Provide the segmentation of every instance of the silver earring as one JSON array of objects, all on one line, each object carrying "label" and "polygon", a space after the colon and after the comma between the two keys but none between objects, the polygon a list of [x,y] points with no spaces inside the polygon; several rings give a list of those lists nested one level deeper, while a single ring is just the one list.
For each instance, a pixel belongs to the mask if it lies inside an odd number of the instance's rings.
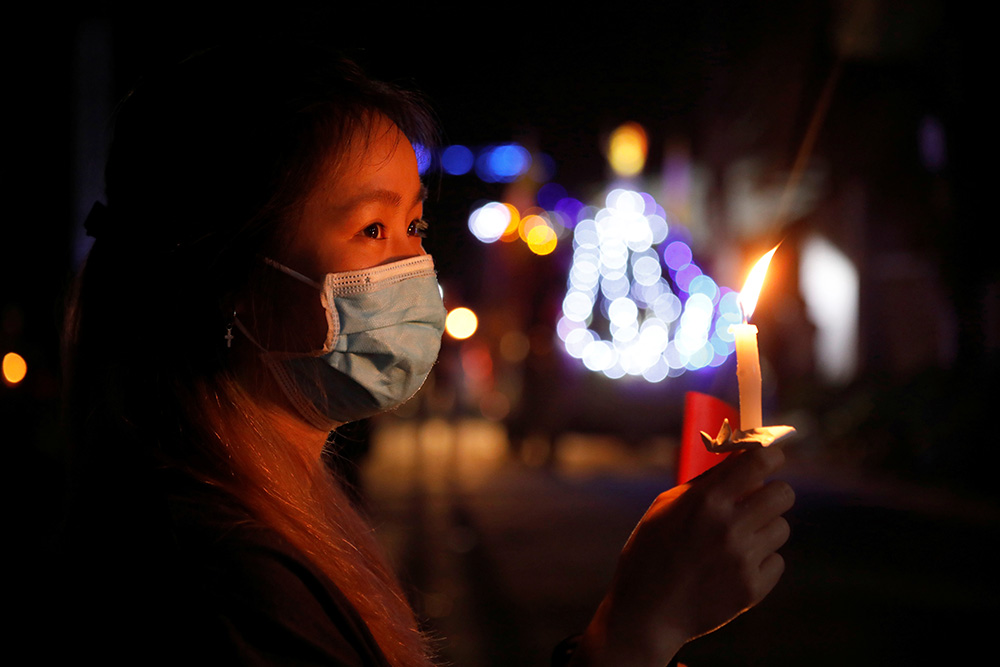
[{"label": "silver earring", "polygon": [[[234,337],[232,333],[233,325],[232,320],[227,326],[227,330],[224,339],[226,340],[226,344],[227,348],[231,348]],[[233,313],[233,320],[235,320],[235,310]]]}]

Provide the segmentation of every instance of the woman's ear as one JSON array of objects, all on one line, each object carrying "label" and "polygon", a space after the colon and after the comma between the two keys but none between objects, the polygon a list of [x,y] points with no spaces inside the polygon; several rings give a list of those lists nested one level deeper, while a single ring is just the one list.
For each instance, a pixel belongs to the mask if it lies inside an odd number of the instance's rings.
[{"label": "woman's ear", "polygon": [[[233,336],[239,337],[239,328],[245,328],[261,347],[268,351],[308,354],[321,349],[326,338],[328,325],[319,290],[313,285],[304,283],[270,267],[262,261],[251,273],[246,286],[221,298],[218,306],[225,323],[238,319],[240,327],[234,327]],[[259,352],[256,344],[249,346]],[[232,345],[237,346],[239,341],[233,340]]]}]

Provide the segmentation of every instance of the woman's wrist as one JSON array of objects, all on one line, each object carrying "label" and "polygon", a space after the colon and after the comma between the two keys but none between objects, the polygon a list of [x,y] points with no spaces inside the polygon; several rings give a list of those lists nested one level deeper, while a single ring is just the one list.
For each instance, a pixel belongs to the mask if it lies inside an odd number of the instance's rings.
[{"label": "woman's wrist", "polygon": [[587,629],[579,640],[567,665],[574,667],[662,667],[669,662],[686,641],[686,637],[681,637],[679,632],[653,622],[648,618],[636,618],[619,612],[610,596],[605,598]]}]

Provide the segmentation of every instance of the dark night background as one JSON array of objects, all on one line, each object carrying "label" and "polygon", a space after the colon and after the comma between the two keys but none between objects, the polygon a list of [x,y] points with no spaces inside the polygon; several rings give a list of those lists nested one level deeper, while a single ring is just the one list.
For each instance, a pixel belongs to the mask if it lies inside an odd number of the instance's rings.
[{"label": "dark night background", "polygon": [[[788,453],[801,484],[787,556],[790,571],[771,605],[690,646],[689,664],[910,664],[971,657],[987,640],[982,631],[999,610],[994,556],[1000,523],[995,384],[1000,346],[1000,281],[986,177],[995,171],[985,145],[994,133],[981,102],[995,80],[978,15],[945,1],[710,2],[554,8],[508,4],[347,8],[340,2],[284,2],[251,10],[237,4],[84,2],[60,14],[37,9],[16,11],[7,21],[5,217],[0,238],[0,355],[14,349],[27,359],[30,373],[19,386],[0,385],[0,430],[18,503],[9,510],[22,545],[43,544],[59,516],[65,449],[59,419],[59,327],[62,298],[79,259],[82,220],[100,192],[105,130],[115,102],[144,70],[231,36],[288,30],[339,44],[376,77],[403,82],[426,93],[440,119],[445,142],[476,146],[515,139],[550,157],[556,180],[583,199],[608,177],[600,141],[621,122],[638,121],[650,135],[649,171],[659,168],[667,143],[681,137],[708,177],[701,260],[733,288],[750,260],[785,238],[757,316],[769,392],[764,412],[799,419],[800,445]],[[495,351],[500,323],[516,322],[531,340],[522,399],[503,424],[514,448],[533,436],[557,444],[562,433],[613,434],[633,448],[659,432],[677,437],[684,390],[695,389],[733,398],[732,367],[651,386],[597,381],[559,358],[550,343],[567,264],[565,251],[541,258],[478,243],[464,224],[475,201],[506,196],[503,188],[468,177],[432,177],[427,212],[435,227],[428,244],[452,298],[481,312],[483,345]],[[860,275],[858,366],[849,382],[823,383],[809,355],[794,354],[811,333],[796,292],[796,245],[811,233],[820,233],[852,260]],[[727,222],[728,167],[752,156],[760,189],[784,184],[826,84],[837,77],[810,159],[824,174],[814,202],[795,217],[748,234]],[[493,664],[532,664],[512,646],[520,635],[510,595],[483,614],[510,635],[505,649],[483,649]],[[646,482],[603,476],[590,491],[639,508],[650,501]],[[930,162],[919,137],[929,117],[941,131],[945,150]],[[134,304],[136,330],[156,325],[156,303]],[[478,497],[453,505],[457,525],[474,524]],[[463,354],[460,344],[448,340],[442,358],[442,374]],[[454,400],[439,412],[453,419],[469,417],[470,405]],[[492,572],[480,550],[473,549],[470,572]],[[746,636],[785,637],[788,651]],[[479,514],[480,545],[489,545],[488,520]],[[504,596],[485,586],[485,601]]]}]

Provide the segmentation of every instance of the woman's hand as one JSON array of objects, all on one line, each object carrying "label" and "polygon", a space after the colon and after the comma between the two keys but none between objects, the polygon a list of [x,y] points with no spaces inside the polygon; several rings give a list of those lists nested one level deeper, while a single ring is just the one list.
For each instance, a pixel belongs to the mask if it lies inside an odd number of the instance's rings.
[{"label": "woman's hand", "polygon": [[622,551],[612,587],[583,637],[572,665],[664,665],[686,641],[712,631],[762,600],[776,585],[784,569],[783,559],[775,552],[789,537],[789,525],[780,515],[792,507],[795,494],[784,481],[765,482],[765,478],[782,467],[785,456],[777,446],[736,453],[698,478],[661,494],[642,518]]}]

